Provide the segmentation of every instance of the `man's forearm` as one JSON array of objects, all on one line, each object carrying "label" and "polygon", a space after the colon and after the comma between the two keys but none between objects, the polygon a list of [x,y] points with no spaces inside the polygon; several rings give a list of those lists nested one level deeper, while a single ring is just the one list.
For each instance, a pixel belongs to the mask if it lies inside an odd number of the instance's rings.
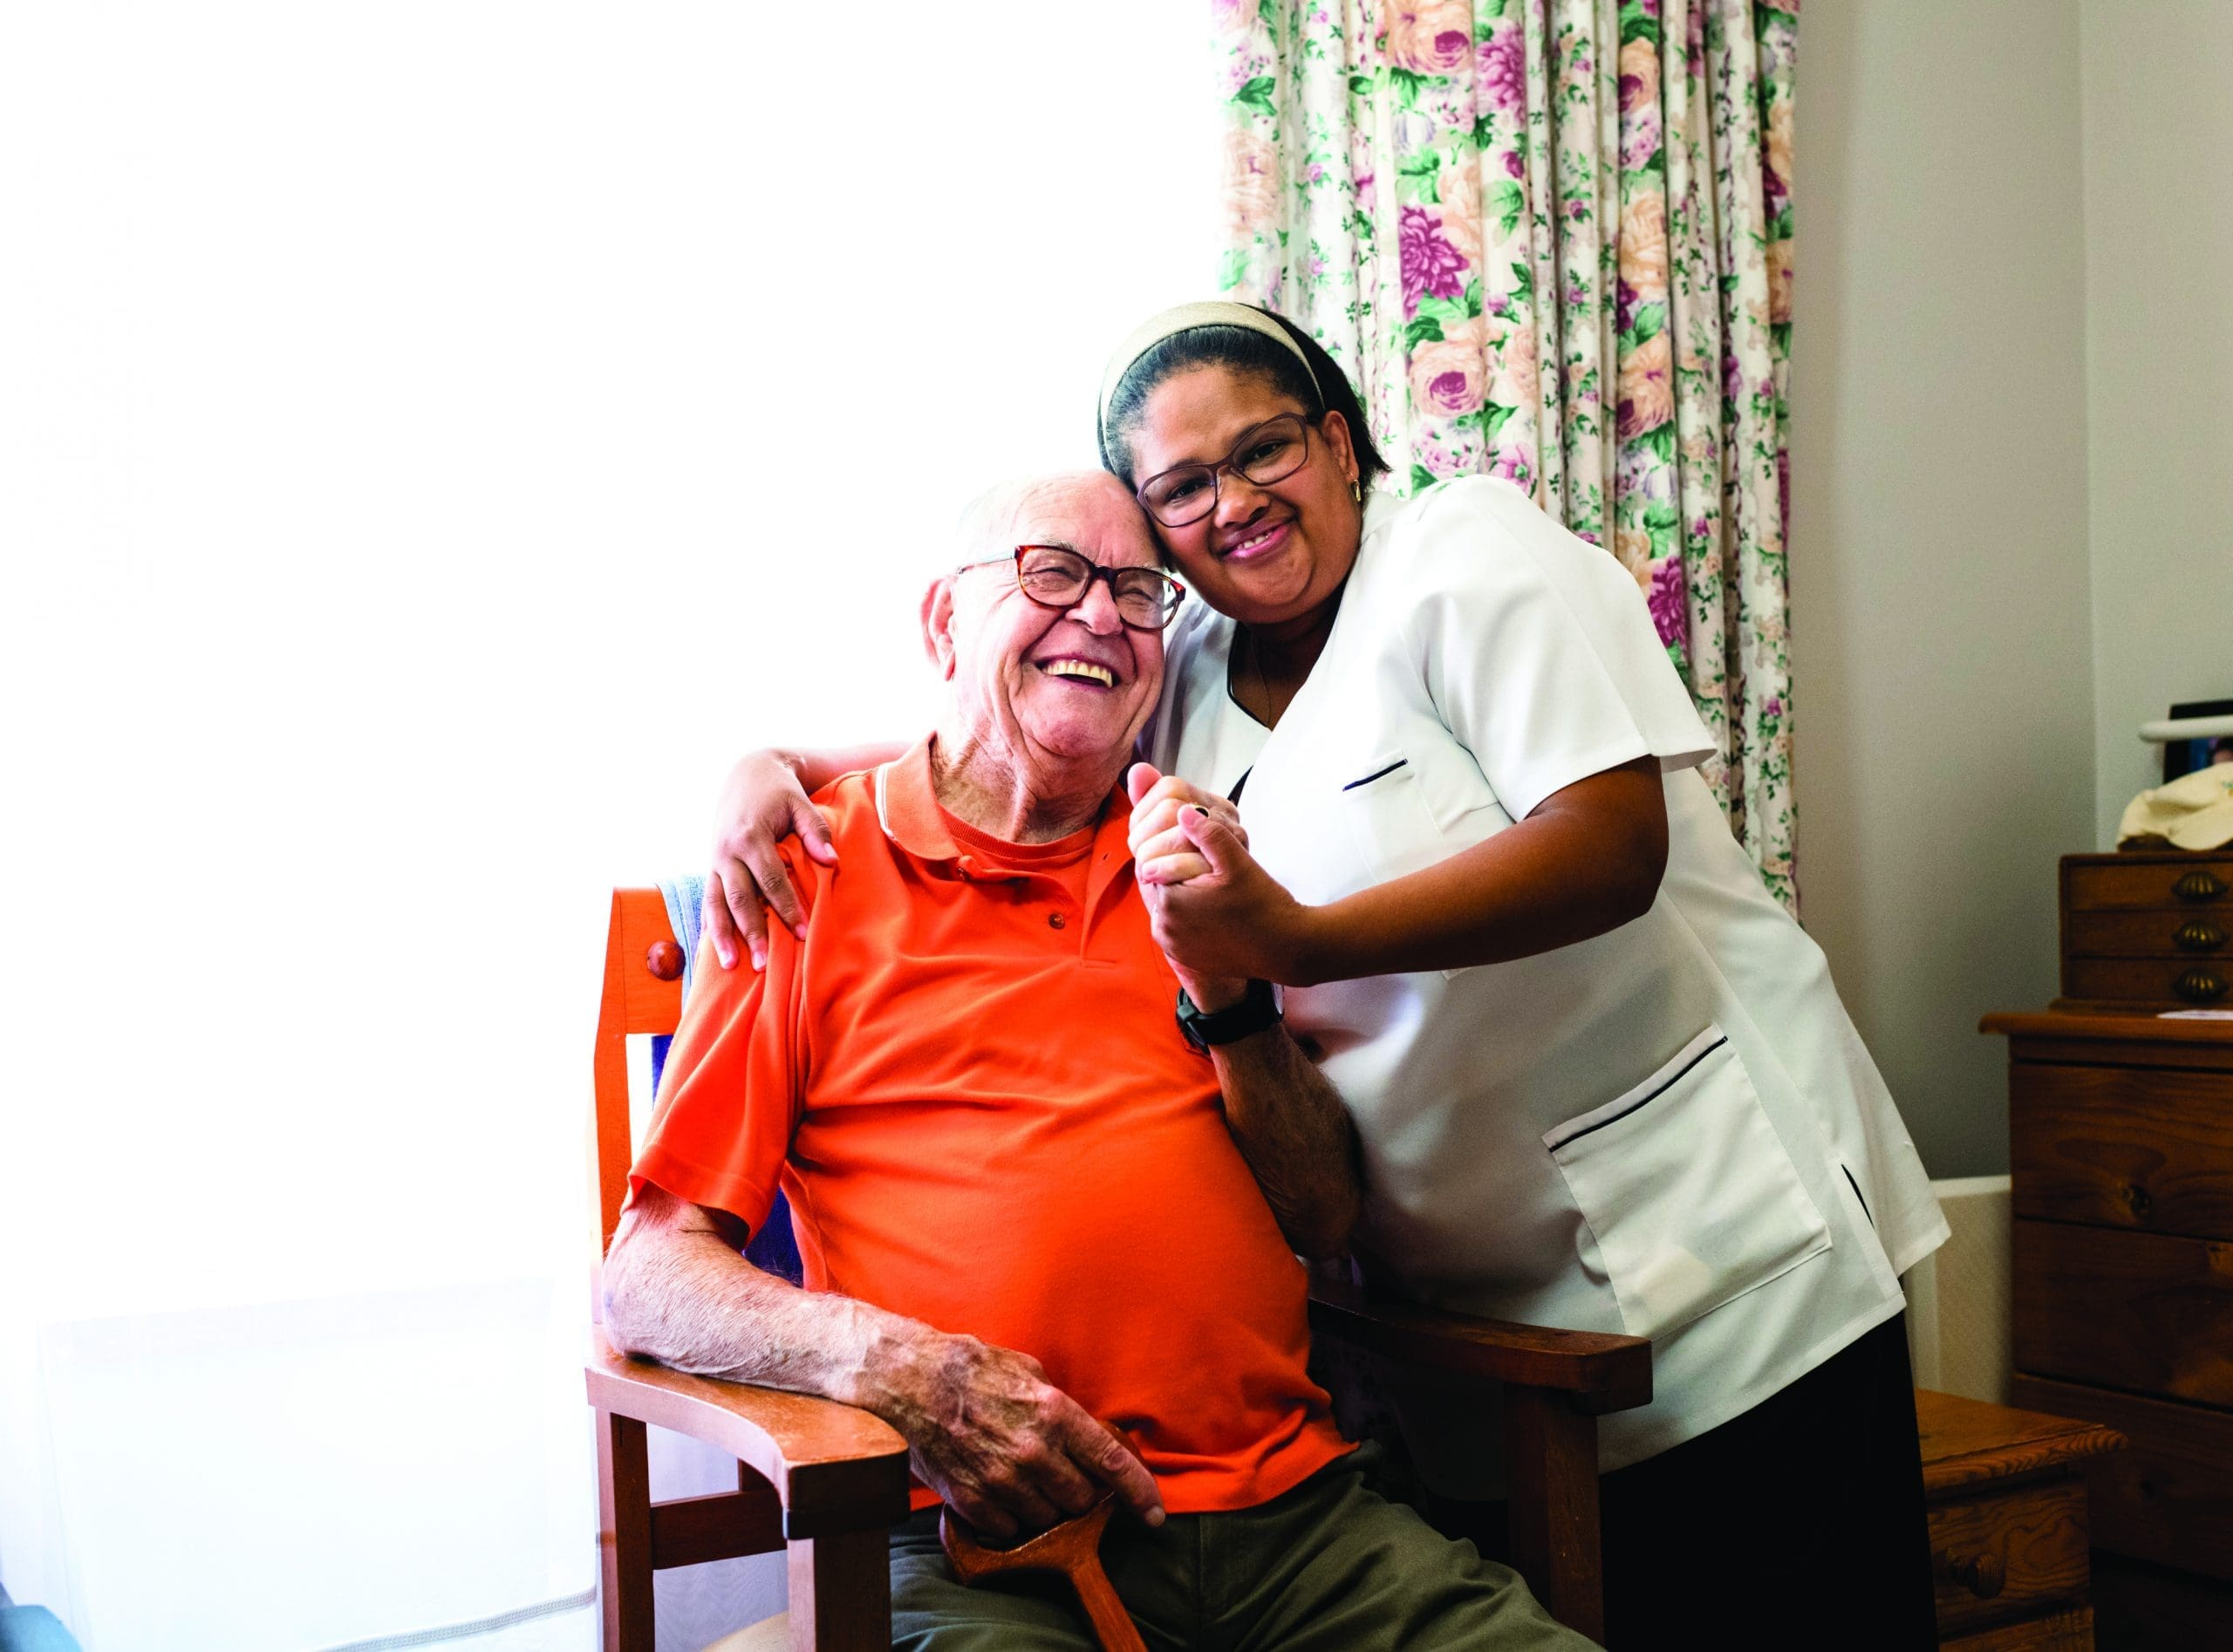
[{"label": "man's forearm", "polygon": [[618,1347],[685,1371],[822,1396],[876,1412],[908,1440],[914,1473],[981,1529],[1002,1536],[1084,1510],[1102,1487],[1115,1491],[1142,1519],[1158,1525],[1164,1515],[1154,1478],[1121,1439],[1050,1382],[1031,1356],[933,1328],[853,1299],[792,1287],[747,1263],[707,1211],[647,1184],[625,1212],[604,1267],[606,1333]]},{"label": "man's forearm", "polygon": [[1362,1202],[1362,1175],[1355,1126],[1338,1094],[1280,1026],[1212,1049],[1231,1130],[1289,1243],[1300,1255],[1313,1259],[1339,1254],[1346,1248]]},{"label": "man's forearm", "polygon": [[887,1382],[874,1374],[889,1369],[902,1346],[919,1342],[929,1332],[915,1321],[836,1294],[804,1292],[750,1265],[698,1208],[648,1189],[624,1221],[605,1265],[603,1281],[607,1334],[624,1349],[680,1370],[816,1395],[882,1411],[892,1402]]}]

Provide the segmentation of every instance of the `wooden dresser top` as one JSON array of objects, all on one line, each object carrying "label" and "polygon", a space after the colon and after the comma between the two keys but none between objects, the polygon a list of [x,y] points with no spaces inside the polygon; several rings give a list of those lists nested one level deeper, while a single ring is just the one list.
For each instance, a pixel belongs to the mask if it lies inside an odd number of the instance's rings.
[{"label": "wooden dresser top", "polygon": [[1980,1021],[1981,1033],[2009,1036],[2012,1058],[2018,1061],[2094,1062],[2121,1065],[2147,1065],[2233,1069],[2233,1020],[2189,1019],[2161,1016],[2151,1010],[2131,1014],[2085,1014],[2059,1011],[1990,1014]]}]

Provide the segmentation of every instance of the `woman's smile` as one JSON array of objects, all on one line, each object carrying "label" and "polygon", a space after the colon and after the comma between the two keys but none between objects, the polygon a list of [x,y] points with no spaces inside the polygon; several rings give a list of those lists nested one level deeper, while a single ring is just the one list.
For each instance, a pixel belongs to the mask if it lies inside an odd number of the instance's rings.
[{"label": "woman's smile", "polygon": [[1292,535],[1292,518],[1282,518],[1277,522],[1253,523],[1243,529],[1223,536],[1224,543],[1219,553],[1222,559],[1229,562],[1253,563],[1266,559],[1285,547]]}]

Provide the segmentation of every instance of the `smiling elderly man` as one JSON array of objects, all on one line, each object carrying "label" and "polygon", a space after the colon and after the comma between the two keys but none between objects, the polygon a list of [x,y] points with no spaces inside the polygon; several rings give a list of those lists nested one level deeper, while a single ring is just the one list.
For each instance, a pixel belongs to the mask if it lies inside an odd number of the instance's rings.
[{"label": "smiling elderly man", "polygon": [[[1206,1060],[1173,1018],[1178,982],[1154,943],[1127,844],[1130,804],[1117,784],[1161,686],[1163,629],[1178,601],[1130,497],[1097,472],[1004,489],[973,511],[962,567],[934,582],[922,606],[926,645],[951,693],[938,731],[899,760],[816,794],[833,826],[834,864],[790,862],[809,909],[802,938],[777,932],[761,972],[706,969],[685,1014],[605,1272],[608,1330],[625,1348],[688,1370],[828,1396],[880,1414],[910,1442],[918,1513],[891,1540],[895,1638],[907,1648],[1088,1648],[1082,1614],[1054,1587],[957,1584],[939,1550],[935,1504],[942,1498],[989,1533],[1045,1526],[1111,1490],[1137,1518],[1111,1525],[1103,1554],[1114,1587],[1152,1645],[1316,1649],[1586,1647],[1546,1616],[1517,1579],[1370,1492],[1308,1375],[1303,1254],[1339,1250],[1358,1204],[1350,1127],[1336,1098],[1246,982],[1187,981],[1206,1020]],[[780,1185],[790,1196],[809,1289],[762,1274],[738,1253]]]}]

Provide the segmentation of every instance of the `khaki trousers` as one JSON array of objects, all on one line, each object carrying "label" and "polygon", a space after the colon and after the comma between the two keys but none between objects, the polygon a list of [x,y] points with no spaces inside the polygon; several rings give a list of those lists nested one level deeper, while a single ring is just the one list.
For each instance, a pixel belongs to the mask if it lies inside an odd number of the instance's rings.
[{"label": "khaki trousers", "polygon": [[[1553,1621],[1512,1570],[1482,1560],[1470,1542],[1444,1539],[1407,1506],[1385,1500],[1364,1485],[1376,1450],[1369,1445],[1333,1464],[1274,1501],[1245,1512],[1173,1516],[1157,1531],[1119,1516],[1103,1541],[1103,1566],[1150,1649],[1230,1652],[1424,1652],[1430,1649],[1481,1649],[1490,1652],[1578,1652],[1595,1644]],[[1088,1652],[1095,1645],[1065,1581],[1015,1574],[966,1587],[953,1580],[939,1544],[936,1509],[895,1527],[891,1549],[894,1647],[914,1652]]]}]

